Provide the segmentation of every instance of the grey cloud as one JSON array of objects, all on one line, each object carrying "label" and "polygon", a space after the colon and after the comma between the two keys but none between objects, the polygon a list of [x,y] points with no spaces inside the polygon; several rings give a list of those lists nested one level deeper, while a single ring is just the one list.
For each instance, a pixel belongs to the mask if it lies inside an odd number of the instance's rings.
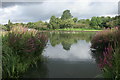
[{"label": "grey cloud", "polygon": [[42,2],[2,2],[2,8],[11,7],[17,5],[21,5],[22,6],[26,5],[26,6],[30,5],[44,3]]},{"label": "grey cloud", "polygon": [[59,17],[61,16],[63,11],[67,9],[69,9],[74,17],[78,17],[79,19],[84,18],[89,18],[93,16],[110,15],[116,15],[118,10],[118,5],[117,7],[118,3],[116,2],[92,2],[92,0],[89,0],[89,2],[80,2],[72,1],[72,2],[69,0],[64,0],[64,2],[58,2],[54,0],[51,2],[47,2],[48,0],[45,1],[37,2],[38,3],[34,2],[27,2],[29,3],[25,2],[4,2],[3,5],[2,13],[0,13],[1,18],[0,23],[5,23],[10,19],[14,22],[29,22],[41,20],[45,21],[49,19],[52,15],[56,15],[54,16]]}]

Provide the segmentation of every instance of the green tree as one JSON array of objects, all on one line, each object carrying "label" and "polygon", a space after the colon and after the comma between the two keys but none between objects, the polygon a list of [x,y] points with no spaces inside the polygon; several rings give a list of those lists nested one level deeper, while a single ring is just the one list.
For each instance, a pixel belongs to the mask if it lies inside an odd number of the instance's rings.
[{"label": "green tree", "polygon": [[74,24],[74,23],[73,19],[69,19],[65,20],[62,20],[60,24],[60,28],[72,28]]},{"label": "green tree", "polygon": [[76,24],[78,20],[78,18],[73,18],[73,20]]},{"label": "green tree", "polygon": [[12,23],[9,19],[8,21],[8,25],[12,25]]},{"label": "green tree", "polygon": [[35,28],[36,27],[35,23],[31,22],[29,22],[28,24],[27,22],[27,27],[30,28]]},{"label": "green tree", "polygon": [[49,26],[49,28],[56,29],[58,29],[60,25],[61,21],[60,19],[55,17],[56,16],[52,16],[50,19]]},{"label": "green tree", "polygon": [[63,20],[69,19],[73,17],[70,12],[70,10],[65,10],[62,15],[61,18]]},{"label": "green tree", "polygon": [[90,24],[91,27],[96,29],[99,28],[102,22],[102,19],[99,17],[92,17]]},{"label": "green tree", "polygon": [[9,32],[12,27],[12,23],[9,19],[8,22],[9,23],[4,26],[7,28],[7,32],[8,30]]}]

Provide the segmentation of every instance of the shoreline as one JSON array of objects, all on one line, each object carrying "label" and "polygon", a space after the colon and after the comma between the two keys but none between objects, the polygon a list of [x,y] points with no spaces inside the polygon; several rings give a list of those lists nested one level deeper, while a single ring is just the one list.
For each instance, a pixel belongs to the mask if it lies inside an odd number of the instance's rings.
[{"label": "shoreline", "polygon": [[[101,32],[99,31],[71,31],[59,30],[60,31],[56,30],[52,30],[50,31],[44,30],[38,32]],[[101,31],[102,31],[102,30],[101,29]]]}]

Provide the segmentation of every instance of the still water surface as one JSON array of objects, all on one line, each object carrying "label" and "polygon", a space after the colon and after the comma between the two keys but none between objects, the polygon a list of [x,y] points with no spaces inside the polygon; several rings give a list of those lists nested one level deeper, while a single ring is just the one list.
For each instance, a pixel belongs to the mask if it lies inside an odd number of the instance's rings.
[{"label": "still water surface", "polygon": [[79,33],[47,33],[47,34],[49,38],[49,42],[48,40],[47,46],[44,51],[43,54],[44,58],[46,58],[46,61],[42,63],[37,62],[37,66],[34,66],[29,69],[28,72],[25,73],[24,77],[31,78],[65,78],[94,78],[98,75],[100,74],[100,69],[99,69],[95,60],[94,57],[92,57],[90,49],[91,44],[90,42],[92,38],[95,34],[96,33],[90,32],[91,33],[85,32],[81,32]]}]

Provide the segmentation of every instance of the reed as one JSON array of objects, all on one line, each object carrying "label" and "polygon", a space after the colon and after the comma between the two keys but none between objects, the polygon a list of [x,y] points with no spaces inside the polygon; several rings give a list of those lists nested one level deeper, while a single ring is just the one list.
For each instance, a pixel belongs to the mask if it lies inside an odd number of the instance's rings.
[{"label": "reed", "polygon": [[9,32],[3,36],[2,37],[2,45],[3,61],[2,59],[3,65],[3,78],[16,78],[21,77],[21,74],[25,72],[31,65],[35,63],[39,60],[41,60],[42,56],[41,55],[45,47],[48,40],[47,41],[47,37],[46,35],[35,30],[30,30],[26,28],[22,27],[14,27],[16,28],[12,28],[10,32]]}]

